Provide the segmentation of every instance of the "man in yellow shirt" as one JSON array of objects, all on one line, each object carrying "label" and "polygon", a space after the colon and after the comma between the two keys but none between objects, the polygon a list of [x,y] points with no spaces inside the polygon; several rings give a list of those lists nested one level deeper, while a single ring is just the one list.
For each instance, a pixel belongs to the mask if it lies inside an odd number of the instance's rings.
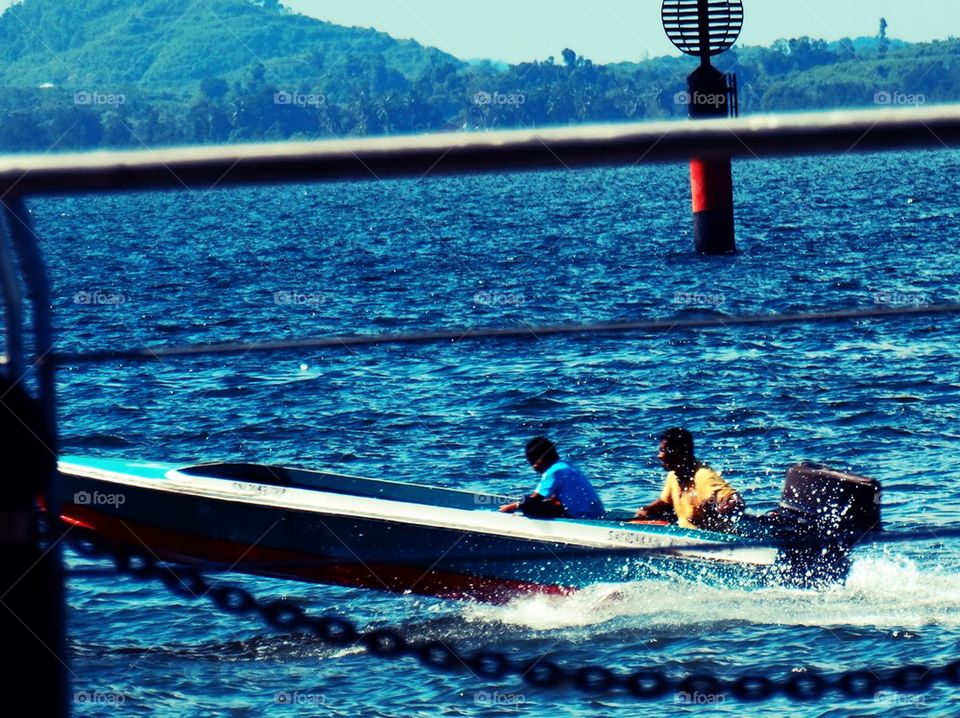
[{"label": "man in yellow shirt", "polygon": [[668,472],[663,491],[659,499],[637,511],[636,518],[642,520],[657,519],[675,515],[679,526],[686,528],[700,528],[714,530],[728,530],[731,524],[744,509],[744,502],[737,492],[715,471],[695,458],[693,438],[689,431],[681,428],[670,428],[661,435],[658,457]]}]

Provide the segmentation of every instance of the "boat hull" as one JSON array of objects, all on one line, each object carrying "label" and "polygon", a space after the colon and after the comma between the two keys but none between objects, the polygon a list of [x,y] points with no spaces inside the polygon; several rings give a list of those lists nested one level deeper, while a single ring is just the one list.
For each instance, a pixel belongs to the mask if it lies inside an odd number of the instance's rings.
[{"label": "boat hull", "polygon": [[[659,526],[640,526],[611,522],[564,520],[543,521],[494,512],[497,497],[446,490],[400,484],[320,473],[326,488],[281,486],[203,475],[202,467],[187,474],[167,465],[66,458],[60,468],[63,520],[121,544],[148,551],[167,561],[213,563],[238,571],[310,581],[454,598],[501,602],[525,593],[565,593],[593,584],[667,577],[753,585],[763,583],[777,551],[744,547],[725,535]],[[716,539],[730,543],[729,552],[698,551],[696,547]],[[649,545],[653,552],[640,554],[623,550]],[[328,489],[343,485],[345,493]]]}]

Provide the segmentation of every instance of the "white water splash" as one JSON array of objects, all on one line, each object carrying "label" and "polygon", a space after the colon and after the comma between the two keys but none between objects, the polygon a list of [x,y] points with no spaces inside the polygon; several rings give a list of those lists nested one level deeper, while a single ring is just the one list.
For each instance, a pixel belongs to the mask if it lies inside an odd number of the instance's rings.
[{"label": "white water splash", "polygon": [[852,626],[920,628],[927,625],[960,626],[960,573],[921,568],[906,557],[865,557],[856,561],[845,585],[820,591],[776,587],[750,590],[725,588],[680,581],[642,581],[623,584],[598,584],[568,596],[535,596],[519,598],[504,606],[469,604],[464,607],[463,616],[467,621],[498,622],[534,630],[543,630],[597,626],[615,621],[619,627],[671,628],[731,621],[755,625]]}]

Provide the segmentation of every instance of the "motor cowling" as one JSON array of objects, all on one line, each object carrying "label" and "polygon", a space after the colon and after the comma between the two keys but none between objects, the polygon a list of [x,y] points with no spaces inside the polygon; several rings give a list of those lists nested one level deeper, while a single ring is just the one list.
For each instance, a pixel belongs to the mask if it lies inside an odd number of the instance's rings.
[{"label": "motor cowling", "polygon": [[836,470],[823,465],[805,462],[791,466],[788,470],[780,501],[780,511],[791,512],[806,523],[814,526],[825,538],[846,536],[857,538],[870,531],[881,529],[881,487],[878,481],[857,475]]},{"label": "motor cowling", "polygon": [[823,465],[805,462],[791,466],[787,472],[779,507],[764,517],[764,522],[775,538],[782,543],[777,562],[781,581],[803,587],[815,587],[844,580],[851,566],[848,556],[851,548],[869,532],[881,529],[881,485],[876,480],[837,470]]}]

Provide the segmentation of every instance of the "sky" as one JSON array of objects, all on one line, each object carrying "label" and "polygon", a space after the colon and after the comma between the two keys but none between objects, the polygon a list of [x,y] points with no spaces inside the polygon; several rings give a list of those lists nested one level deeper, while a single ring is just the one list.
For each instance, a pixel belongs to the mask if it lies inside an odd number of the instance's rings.
[{"label": "sky", "polygon": [[[636,60],[648,56],[677,54],[665,36],[660,21],[661,0],[281,0],[283,4],[297,12],[348,26],[372,27],[398,38],[411,38],[464,59],[491,59],[513,63],[557,57],[566,46],[598,63]],[[960,34],[960,0],[743,0],[745,19],[740,44],[769,45],[778,38],[807,35],[828,40],[878,34],[880,17],[887,18],[889,36],[911,41],[926,41]]]}]

